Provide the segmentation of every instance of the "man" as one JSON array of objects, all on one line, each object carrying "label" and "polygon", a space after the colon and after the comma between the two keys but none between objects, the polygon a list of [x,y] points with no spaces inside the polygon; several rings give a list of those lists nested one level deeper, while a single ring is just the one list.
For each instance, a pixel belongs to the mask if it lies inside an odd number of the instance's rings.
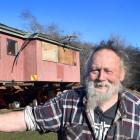
[{"label": "man", "polygon": [[77,140],[87,140],[85,139],[94,140],[124,140],[133,139],[137,140],[140,139],[140,98],[135,94],[123,89],[122,83],[127,75],[127,66],[124,57],[124,53],[119,48],[115,47],[113,43],[102,43],[96,48],[89,58],[87,62],[85,76],[86,88],[80,88],[68,91],[59,95],[53,99],[45,103],[44,105],[33,108],[27,106],[23,112],[19,112],[6,114],[0,116],[0,131],[7,131],[5,132],[30,130],[34,131],[37,130],[43,133],[51,131],[57,132],[60,139]]}]

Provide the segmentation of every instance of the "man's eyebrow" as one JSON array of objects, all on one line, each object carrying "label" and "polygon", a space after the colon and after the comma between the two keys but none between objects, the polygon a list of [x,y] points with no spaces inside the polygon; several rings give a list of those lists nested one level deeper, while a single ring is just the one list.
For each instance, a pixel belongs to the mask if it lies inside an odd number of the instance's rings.
[{"label": "man's eyebrow", "polygon": [[92,66],[91,65],[90,70],[97,69],[97,67],[96,66]]}]

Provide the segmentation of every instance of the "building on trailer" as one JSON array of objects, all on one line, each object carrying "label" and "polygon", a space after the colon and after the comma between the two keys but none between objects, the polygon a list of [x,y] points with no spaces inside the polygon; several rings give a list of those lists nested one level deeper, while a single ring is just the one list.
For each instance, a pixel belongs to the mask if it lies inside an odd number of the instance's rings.
[{"label": "building on trailer", "polygon": [[20,91],[26,92],[25,89],[39,89],[36,87],[45,88],[50,89],[50,93],[53,88],[57,90],[60,89],[65,90],[66,88],[70,88],[74,85],[80,83],[80,49],[69,45],[65,45],[65,44],[57,40],[55,40],[44,34],[38,33],[31,34],[5,25],[0,23],[0,65],[1,69],[0,76],[0,87],[1,91],[6,91],[2,89],[6,89],[8,92],[12,90],[14,93]]}]

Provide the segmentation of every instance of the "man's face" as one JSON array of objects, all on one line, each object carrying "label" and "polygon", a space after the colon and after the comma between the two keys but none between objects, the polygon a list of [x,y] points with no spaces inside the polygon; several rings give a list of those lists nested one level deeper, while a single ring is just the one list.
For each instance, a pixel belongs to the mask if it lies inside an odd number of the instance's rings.
[{"label": "man's face", "polygon": [[121,61],[119,57],[112,51],[110,50],[104,49],[99,51],[98,51],[93,55],[92,60],[91,69],[89,75],[89,80],[94,82],[95,89],[98,94],[98,92],[100,93],[104,95],[104,94],[108,92],[109,88],[109,85],[114,85],[114,86],[119,82],[124,80],[124,72],[121,67]]}]

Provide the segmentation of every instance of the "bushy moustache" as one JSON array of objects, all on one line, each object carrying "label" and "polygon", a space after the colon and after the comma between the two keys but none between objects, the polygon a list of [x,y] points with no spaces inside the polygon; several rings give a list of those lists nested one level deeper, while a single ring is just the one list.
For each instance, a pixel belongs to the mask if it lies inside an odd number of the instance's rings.
[{"label": "bushy moustache", "polygon": [[94,84],[95,89],[97,87],[109,87],[111,84],[105,81],[101,82],[102,81],[95,81]]}]

